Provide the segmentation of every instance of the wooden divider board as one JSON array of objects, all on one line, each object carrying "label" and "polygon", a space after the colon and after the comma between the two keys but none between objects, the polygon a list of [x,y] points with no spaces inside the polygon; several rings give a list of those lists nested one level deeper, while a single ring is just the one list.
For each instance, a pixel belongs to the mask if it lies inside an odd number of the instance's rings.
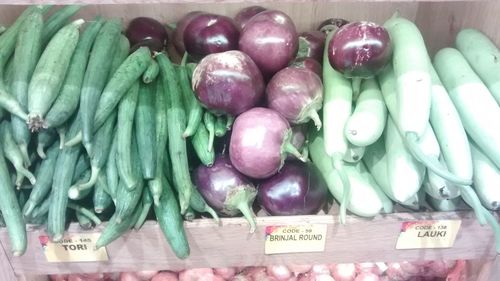
[{"label": "wooden divider board", "polygon": [[[149,222],[139,231],[131,231],[107,247],[109,258],[109,262],[63,263],[47,263],[37,237],[45,234],[43,229],[29,229],[29,249],[23,257],[8,257],[16,274],[33,274],[124,271],[166,269],[178,270],[183,268],[240,266],[300,263],[311,264],[324,263],[431,260],[446,259],[493,259],[495,255],[494,241],[491,229],[487,226],[479,226],[471,212],[451,213],[400,213],[381,216],[371,219],[365,219],[349,216],[346,225],[339,225],[337,216],[324,215],[320,216],[268,217],[257,218],[258,228],[254,234],[248,234],[248,224],[241,218],[233,218],[223,219],[223,227],[218,227],[212,220],[204,219],[185,223],[192,255],[186,260],[179,260],[173,255],[156,222]],[[327,224],[326,251],[319,253],[304,253],[264,255],[265,226],[289,224]],[[403,221],[427,220],[430,219],[462,219],[462,225],[453,248],[443,249],[408,250],[396,250],[395,246]],[[6,230],[1,230],[0,237],[8,254],[9,246]],[[77,224],[73,224],[68,228],[68,233],[82,232]],[[102,229],[102,225],[94,232]]]}]

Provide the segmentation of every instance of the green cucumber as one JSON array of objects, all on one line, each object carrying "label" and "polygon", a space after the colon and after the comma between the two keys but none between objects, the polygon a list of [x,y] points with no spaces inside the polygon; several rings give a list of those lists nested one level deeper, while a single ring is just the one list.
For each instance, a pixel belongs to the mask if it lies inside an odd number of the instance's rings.
[{"label": "green cucumber", "polygon": [[2,214],[1,213],[0,211],[0,227],[6,227],[5,221]]},{"label": "green cucumber", "polygon": [[73,16],[80,10],[82,6],[74,5],[66,5],[61,8],[53,13],[47,20],[43,29],[42,38],[43,42],[42,46],[46,46],[53,36],[64,26],[68,23],[69,19]]},{"label": "green cucumber", "polygon": [[141,211],[138,219],[133,228],[139,230],[143,225],[146,220],[150,210],[153,203],[153,200],[151,195],[149,191],[149,189],[145,188],[144,187],[141,202],[142,203],[138,206],[141,207]]},{"label": "green cucumber", "polygon": [[37,133],[37,152],[38,156],[42,159],[45,159],[46,155],[45,154],[45,147],[49,146],[55,141],[56,137],[56,132],[52,129],[44,129]]},{"label": "green cucumber", "polygon": [[196,216],[195,212],[191,206],[189,206],[186,212],[183,217],[185,221],[187,221],[192,222],[196,217]]},{"label": "green cucumber", "polygon": [[178,193],[181,214],[184,214],[189,205],[192,188],[193,185],[190,177],[186,145],[186,141],[182,135],[186,126],[186,116],[182,105],[181,94],[178,85],[177,77],[173,65],[165,54],[159,53],[156,57],[159,64],[164,85],[168,86],[167,105],[167,117],[169,142],[168,142],[170,158],[172,164],[173,174],[173,184]]},{"label": "green cucumber", "polygon": [[106,181],[106,177],[103,173],[99,173],[97,181],[94,187],[93,200],[94,209],[95,213],[100,214],[109,207],[110,207],[113,202],[111,197],[108,192],[109,192]]},{"label": "green cucumber", "polygon": [[120,177],[127,189],[134,189],[138,181],[138,179],[133,171],[133,165],[131,157],[132,149],[132,142],[133,122],[137,104],[139,89],[139,81],[137,81],[129,90],[121,102],[118,108],[117,134],[116,163]]},{"label": "green cucumber", "polygon": [[67,204],[68,208],[75,210],[75,211],[77,214],[79,213],[84,216],[91,220],[95,225],[98,225],[102,223],[100,219],[90,210],[71,202],[70,202]]},{"label": "green cucumber", "polygon": [[68,194],[69,198],[76,200],[80,196],[79,194],[86,191],[91,189],[95,184],[102,169],[106,163],[108,157],[111,144],[113,137],[113,130],[115,126],[116,118],[116,112],[114,112],[108,119],[104,125],[99,129],[94,137],[94,141],[95,147],[92,152],[90,156],[91,162],[91,174],[88,180],[74,185],[69,189]]},{"label": "green cucumber", "polygon": [[79,27],[85,22],[79,19],[64,27],[56,33],[43,52],[36,66],[29,84],[28,91],[28,124],[31,131],[37,131],[41,128],[47,128],[44,118],[46,114],[57,97],[61,88],[65,75],[70,63],[70,61],[79,39]]},{"label": "green cucumber", "polygon": [[208,145],[209,133],[203,123],[197,129],[195,135],[190,139],[196,154],[202,163],[206,166],[212,166],[215,160],[215,151],[212,149],[210,152],[208,149]]},{"label": "green cucumber", "polygon": [[182,60],[181,65],[178,72],[179,77],[179,81],[182,92],[183,100],[187,114],[187,123],[185,131],[183,133],[183,137],[188,137],[194,135],[199,125],[201,124],[203,116],[203,109],[200,104],[196,98],[191,86],[191,83],[186,63],[188,55],[185,53]]},{"label": "green cucumber", "polygon": [[96,244],[95,248],[98,249],[106,246],[117,239],[134,225],[137,220],[138,219],[142,209],[140,206],[137,206],[133,212],[131,216],[127,217],[125,221],[117,222],[116,215],[113,215],[106,225],[99,238]]},{"label": "green cucumber", "polygon": [[50,195],[49,195],[37,206],[35,208],[32,213],[31,218],[31,220],[39,220],[43,218],[48,214],[52,199]]},{"label": "green cucumber", "polygon": [[154,205],[154,209],[157,220],[164,235],[172,250],[177,257],[181,259],[185,259],[190,255],[190,250],[183,224],[183,218],[180,213],[180,208],[173,190],[164,175],[162,175],[163,192],[158,206]]},{"label": "green cucumber", "polygon": [[209,213],[218,224],[220,223],[220,220],[217,214],[214,209],[209,206],[201,195],[195,187],[193,185],[193,189],[191,198],[190,203],[190,207],[194,210],[201,213]]},{"label": "green cucumber", "polygon": [[148,84],[154,81],[157,77],[159,73],[159,67],[156,61],[152,59],[151,63],[145,71],[142,76],[142,81],[147,84]]},{"label": "green cucumber", "polygon": [[112,62],[111,58],[118,42],[120,37],[121,25],[119,20],[110,20],[104,24],[97,35],[91,51],[82,86],[82,90],[80,98],[80,110],[82,113],[82,129],[83,143],[89,155],[92,154],[92,145],[91,143],[94,132],[99,126],[94,127],[94,118],[98,102],[104,88],[110,76],[110,71]]},{"label": "green cucumber", "polygon": [[97,35],[103,24],[104,20],[100,17],[96,17],[86,28],[82,33],[71,60],[70,65],[64,80],[60,93],[49,110],[45,118],[48,127],[58,127],[64,124],[74,113],[77,109],[80,100],[80,96],[84,77],[86,70],[89,57],[90,51]]},{"label": "green cucumber", "polygon": [[207,141],[207,145],[208,151],[212,151],[213,149],[213,144],[215,136],[215,116],[211,113],[209,111],[205,111],[203,118],[203,122],[209,134]]},{"label": "green cucumber", "polygon": [[76,163],[74,172],[72,180],[72,182],[76,182],[83,174],[89,170],[90,166],[90,161],[88,157],[88,156],[84,153],[80,155]]},{"label": "green cucumber", "polygon": [[155,83],[145,84],[140,82],[139,94],[136,111],[135,112],[135,132],[139,155],[143,178],[147,180],[154,178],[156,170],[156,151],[155,112],[155,103],[156,85]]},{"label": "green cucumber", "polygon": [[162,187],[160,178],[162,171],[162,166],[165,155],[166,147],[168,136],[166,102],[166,94],[167,94],[164,90],[162,79],[158,79],[157,83],[157,87],[155,101],[155,129],[156,135],[155,139],[156,155],[156,165],[155,178],[149,181],[148,186],[152,196],[155,205],[158,205],[162,192]]},{"label": "green cucumber", "polygon": [[228,122],[226,117],[222,115],[220,116],[216,116],[214,132],[216,137],[221,137],[225,135],[228,130],[227,122]]},{"label": "green cucumber", "polygon": [[80,212],[75,211],[75,215],[79,225],[81,229],[85,230],[89,230],[92,229],[93,225],[92,220],[91,220]]},{"label": "green cucumber", "polygon": [[117,145],[118,141],[116,131],[113,136],[112,144],[109,153],[108,160],[106,163],[106,182],[110,196],[114,199],[116,199],[117,189],[118,189],[119,179],[118,170],[116,162],[116,153]]},{"label": "green cucumber", "polygon": [[2,148],[0,148],[0,191],[2,195],[0,197],[0,210],[3,216],[7,229],[10,240],[11,249],[13,256],[19,256],[23,255],[27,247],[27,239],[26,228],[18,201],[16,197],[15,190],[11,184],[11,179],[4,156]]},{"label": "green cucumber", "polygon": [[27,169],[23,165],[23,158],[18,146],[16,145],[12,135],[11,126],[8,121],[3,121],[0,125],[0,138],[5,155],[6,158],[11,162],[14,167],[16,171],[16,186],[20,187],[25,176],[33,186],[36,182],[36,177]]},{"label": "green cucumber", "polygon": [[36,178],[37,180],[33,187],[33,189],[28,200],[23,209],[23,214],[25,217],[29,217],[33,211],[34,208],[41,203],[44,198],[49,194],[52,186],[54,172],[56,163],[60,149],[58,143],[54,143],[47,152],[46,158],[42,160],[40,166],[36,172]]},{"label": "green cucumber", "polygon": [[[41,51],[41,34],[43,27],[43,16],[41,10],[35,10],[21,25],[17,39],[13,62],[13,70],[11,86],[11,94],[14,96],[25,111],[27,110],[28,96],[28,85],[40,55]],[[28,146],[31,136],[26,121],[14,115],[11,119],[12,130],[14,139],[20,150],[23,157],[24,162],[26,166],[30,165],[28,153]]]},{"label": "green cucumber", "polygon": [[[75,147],[66,147],[61,150],[57,158],[53,180],[52,191],[50,196],[52,198],[49,210],[48,217],[47,231],[53,242],[61,241],[64,233],[66,218],[66,210],[68,202],[68,195],[67,197],[68,190],[71,185],[77,161],[81,151],[80,145]],[[78,115],[73,122],[68,133],[70,136],[74,136],[77,132],[78,124],[80,120]]]},{"label": "green cucumber", "polygon": [[[118,223],[119,223],[131,215],[135,208],[139,203],[144,186],[144,182],[141,177],[141,170],[139,166],[134,164],[131,172],[134,178],[138,179],[134,185],[134,189],[129,189],[124,179],[120,177],[120,182],[118,188],[116,196],[116,205],[114,214]],[[139,162],[139,157],[137,149],[137,143],[134,141],[132,141],[131,151],[129,157],[133,160],[133,164]]]}]

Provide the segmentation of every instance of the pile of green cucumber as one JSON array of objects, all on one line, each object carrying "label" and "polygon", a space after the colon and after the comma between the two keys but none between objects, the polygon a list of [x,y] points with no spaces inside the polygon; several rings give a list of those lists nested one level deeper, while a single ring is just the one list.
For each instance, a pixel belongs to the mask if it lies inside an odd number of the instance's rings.
[{"label": "pile of green cucumber", "polygon": [[63,240],[65,228],[70,221],[77,221],[84,230],[106,221],[96,247],[104,247],[132,228],[139,229],[147,219],[156,219],[175,255],[183,259],[189,256],[190,251],[183,224],[184,219],[192,218],[199,214],[208,213],[218,221],[218,217],[195,189],[190,177],[190,168],[200,163],[211,166],[215,157],[213,139],[224,135],[227,130],[226,121],[205,112],[194,97],[191,87],[191,69],[183,59],[182,64],[173,64],[166,53],[152,53],[148,47],[140,47],[132,51],[128,40],[122,33],[122,26],[120,20],[97,17],[87,22],[81,19],[71,20],[82,7],[72,5],[56,9],[50,6],[29,6],[0,36],[0,199],[1,223],[7,227],[13,256],[23,255],[27,248],[26,224],[44,225],[51,240],[57,242]]}]

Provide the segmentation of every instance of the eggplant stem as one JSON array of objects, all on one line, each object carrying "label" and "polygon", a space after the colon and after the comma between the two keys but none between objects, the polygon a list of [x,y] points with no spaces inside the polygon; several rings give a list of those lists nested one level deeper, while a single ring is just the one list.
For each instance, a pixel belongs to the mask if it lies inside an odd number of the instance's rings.
[{"label": "eggplant stem", "polygon": [[237,207],[241,212],[248,222],[250,226],[249,233],[254,233],[256,229],[256,224],[255,219],[253,213],[250,208],[247,202],[241,202]]},{"label": "eggplant stem", "polygon": [[425,166],[437,175],[450,182],[457,185],[472,185],[472,180],[468,179],[464,179],[453,174],[446,169],[441,164],[438,160],[428,156],[423,153],[418,144],[418,135],[414,132],[406,132],[405,138],[406,144],[411,153],[414,158]]},{"label": "eggplant stem", "polygon": [[233,124],[235,119],[234,116],[230,115],[226,115],[226,127],[229,131],[231,129],[232,125]]},{"label": "eggplant stem", "polygon": [[288,153],[289,153],[297,158],[303,162],[306,162],[307,159],[305,158],[303,154],[301,154],[299,150],[294,146],[291,143],[287,142],[284,147],[284,151]]},{"label": "eggplant stem", "polygon": [[319,131],[320,130],[322,126],[322,122],[320,117],[316,110],[310,110],[309,115],[309,116],[313,121],[317,130]]},{"label": "eggplant stem", "polygon": [[207,205],[205,205],[204,212],[205,212],[209,213],[218,225],[220,225],[220,219],[218,215],[217,214],[214,209]]}]

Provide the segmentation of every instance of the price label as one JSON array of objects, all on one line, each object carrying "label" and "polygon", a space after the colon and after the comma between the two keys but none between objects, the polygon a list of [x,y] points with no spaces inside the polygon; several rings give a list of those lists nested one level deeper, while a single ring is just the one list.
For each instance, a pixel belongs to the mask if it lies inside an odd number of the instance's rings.
[{"label": "price label", "polygon": [[327,229],[327,225],[323,224],[310,224],[308,225],[298,225],[276,226],[267,226],[265,230],[266,237],[265,246],[265,254],[297,253],[310,252],[323,252],[325,248]]},{"label": "price label", "polygon": [[100,235],[99,233],[86,233],[82,234],[71,234],[65,235],[61,242],[51,242],[48,236],[39,236],[39,240],[45,255],[48,262],[88,262],[107,261],[108,257],[107,252],[105,247],[95,250],[96,241]]},{"label": "price label", "polygon": [[427,220],[429,221],[405,222],[402,223],[401,231],[396,245],[396,249],[413,249],[436,248],[452,248],[461,225],[461,220]]}]

